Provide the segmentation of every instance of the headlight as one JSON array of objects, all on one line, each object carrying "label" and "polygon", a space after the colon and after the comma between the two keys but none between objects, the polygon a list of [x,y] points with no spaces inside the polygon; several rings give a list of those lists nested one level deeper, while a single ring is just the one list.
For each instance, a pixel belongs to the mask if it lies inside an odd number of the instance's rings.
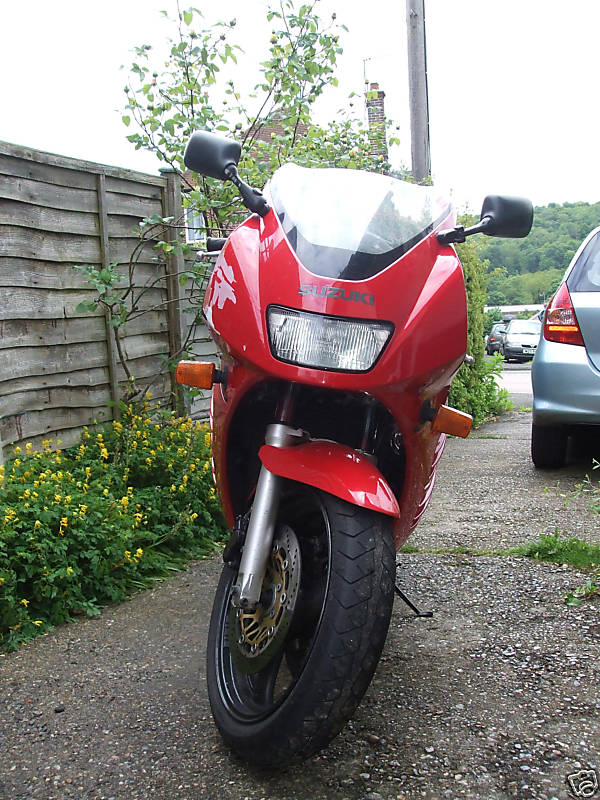
[{"label": "headlight", "polygon": [[372,321],[362,321],[323,315],[275,306],[270,306],[267,311],[268,328],[272,352],[277,359],[299,365],[321,369],[354,372],[362,372],[370,370],[380,355],[393,331],[391,323]]}]

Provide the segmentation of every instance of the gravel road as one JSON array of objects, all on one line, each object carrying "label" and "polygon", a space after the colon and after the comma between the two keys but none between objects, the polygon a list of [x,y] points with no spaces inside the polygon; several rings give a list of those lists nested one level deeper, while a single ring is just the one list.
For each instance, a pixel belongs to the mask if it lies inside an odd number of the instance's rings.
[{"label": "gravel road", "polygon": [[3,699],[0,727],[0,799],[40,798],[44,800],[188,800],[213,799],[250,800],[393,800],[420,798],[546,799],[575,797],[566,777],[587,769],[600,780],[600,603],[571,608],[564,605],[564,594],[585,579],[571,568],[499,556],[430,552],[459,546],[491,551],[556,530],[600,543],[599,518],[589,512],[583,500],[570,500],[574,487],[590,468],[585,461],[574,461],[558,473],[535,473],[528,456],[530,412],[517,410],[479,428],[469,441],[449,441],[432,503],[411,541],[424,551],[400,557],[398,575],[405,590],[424,608],[435,610],[433,619],[415,619],[400,602],[395,606],[388,640],[374,681],[353,720],[327,750],[302,766],[273,774],[259,772],[233,759],[222,745],[211,721],[205,688],[203,660],[211,598],[220,570],[218,560],[194,563],[187,572],[95,618],[62,627],[16,653],[0,657],[0,683]]}]

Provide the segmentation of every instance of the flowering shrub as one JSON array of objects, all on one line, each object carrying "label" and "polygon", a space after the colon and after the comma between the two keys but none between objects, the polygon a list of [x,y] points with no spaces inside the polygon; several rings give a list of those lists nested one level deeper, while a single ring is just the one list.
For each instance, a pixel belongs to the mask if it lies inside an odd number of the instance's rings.
[{"label": "flowering shrub", "polygon": [[49,440],[38,453],[29,445],[14,450],[15,457],[0,469],[0,644],[10,650],[36,635],[79,614],[96,615],[103,604],[120,601],[134,591],[145,588],[188,560],[212,552],[226,533],[212,483],[209,436],[206,426],[162,412],[159,419],[151,418],[147,401],[140,409],[128,408],[122,420],[93,433],[84,428],[80,444],[66,451],[51,451]]}]

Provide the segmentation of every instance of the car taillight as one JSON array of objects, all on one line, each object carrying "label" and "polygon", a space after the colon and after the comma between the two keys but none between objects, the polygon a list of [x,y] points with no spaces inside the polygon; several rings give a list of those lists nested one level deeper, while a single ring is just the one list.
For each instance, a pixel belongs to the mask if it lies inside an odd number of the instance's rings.
[{"label": "car taillight", "polygon": [[585,346],[566,282],[562,283],[554,296],[550,301],[547,307],[544,318],[544,338],[549,341]]}]

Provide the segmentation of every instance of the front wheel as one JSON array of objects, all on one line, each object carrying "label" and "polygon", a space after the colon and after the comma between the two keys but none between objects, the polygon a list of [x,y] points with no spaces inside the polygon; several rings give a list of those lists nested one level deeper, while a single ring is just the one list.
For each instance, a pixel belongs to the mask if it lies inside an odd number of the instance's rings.
[{"label": "front wheel", "polygon": [[240,756],[259,765],[278,766],[301,761],[327,745],[354,713],[374,674],[387,633],[394,598],[395,554],[391,518],[350,504],[324,492],[293,483],[290,490],[282,499],[273,546],[257,610],[251,613],[231,606],[231,595],[237,572],[226,564],[219,583],[210,624],[207,655],[208,692],[214,719],[226,743]]}]

